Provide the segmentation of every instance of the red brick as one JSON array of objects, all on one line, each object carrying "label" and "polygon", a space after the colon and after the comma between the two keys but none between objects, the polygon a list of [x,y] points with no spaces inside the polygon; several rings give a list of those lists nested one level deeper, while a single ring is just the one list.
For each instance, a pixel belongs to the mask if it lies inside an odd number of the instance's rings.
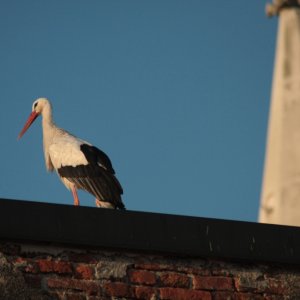
[{"label": "red brick", "polygon": [[75,270],[75,277],[81,279],[93,279],[94,277],[94,270],[90,266],[84,265],[78,265]]},{"label": "red brick", "polygon": [[69,274],[73,273],[72,266],[72,264],[68,262],[62,261],[55,261],[53,265],[54,272],[61,274]]},{"label": "red brick", "polygon": [[72,267],[71,263],[63,261],[56,261],[48,260],[44,259],[46,260],[39,260],[38,263],[40,271],[46,273],[53,272],[61,274],[71,274],[72,272]]},{"label": "red brick", "polygon": [[130,286],[124,283],[120,282],[108,282],[104,284],[104,289],[107,295],[117,297],[132,297],[132,293],[133,294]]},{"label": "red brick", "polygon": [[152,285],[156,283],[156,277],[155,273],[143,270],[132,270],[134,271],[130,271],[129,275],[130,277],[130,281],[133,283],[141,284]]},{"label": "red brick", "polygon": [[161,288],[159,289],[160,293],[160,298],[164,300],[212,300],[211,295],[210,293],[206,291],[202,291],[192,290],[180,288]]},{"label": "red brick", "polygon": [[229,277],[209,276],[195,276],[193,281],[194,287],[195,289],[204,290],[233,290],[233,279]]},{"label": "red brick", "polygon": [[146,286],[139,286],[135,287],[135,295],[136,299],[141,299],[150,300],[154,298],[154,297],[157,293],[157,289],[152,287]]},{"label": "red brick", "polygon": [[186,276],[188,275],[182,274],[169,272],[165,272],[160,274],[160,278],[161,284],[162,286],[171,287],[176,287],[189,288],[190,286],[190,277]]},{"label": "red brick", "polygon": [[53,272],[53,262],[49,260],[39,260],[38,262],[39,268],[41,272]]},{"label": "red brick", "polygon": [[100,292],[100,287],[96,282],[92,281],[74,279],[64,278],[48,278],[47,280],[47,284],[49,288],[53,288],[70,289],[75,290],[84,291],[89,295],[98,295]]}]

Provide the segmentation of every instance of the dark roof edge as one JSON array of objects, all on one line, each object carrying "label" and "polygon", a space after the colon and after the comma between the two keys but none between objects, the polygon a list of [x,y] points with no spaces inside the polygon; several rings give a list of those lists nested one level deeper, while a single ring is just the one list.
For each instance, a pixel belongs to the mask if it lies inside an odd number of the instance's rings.
[{"label": "dark roof edge", "polygon": [[295,227],[253,223],[249,222],[223,220],[153,213],[114,210],[34,202],[4,199],[0,199],[0,240],[23,240],[33,242],[47,242],[88,247],[98,247],[157,253],[166,253],[180,256],[184,256],[265,262],[300,264],[300,228]]}]

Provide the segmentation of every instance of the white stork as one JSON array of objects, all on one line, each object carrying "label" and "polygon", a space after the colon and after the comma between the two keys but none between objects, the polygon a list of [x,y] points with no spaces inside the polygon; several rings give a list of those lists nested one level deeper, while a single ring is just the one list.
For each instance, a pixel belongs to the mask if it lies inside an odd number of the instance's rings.
[{"label": "white stork", "polygon": [[115,173],[109,158],[104,152],[85,141],[78,138],[64,130],[56,126],[52,118],[52,107],[50,101],[45,98],[39,98],[32,104],[32,112],[29,117],[18,137],[21,138],[26,131],[38,116],[42,114],[43,141],[45,160],[47,170],[51,171],[55,170],[66,187],[72,191],[74,201],[74,205],[80,205],[77,193],[77,189],[82,189],[90,193],[96,197],[96,206],[100,207],[125,209],[121,196],[123,190],[119,182],[115,176]]}]

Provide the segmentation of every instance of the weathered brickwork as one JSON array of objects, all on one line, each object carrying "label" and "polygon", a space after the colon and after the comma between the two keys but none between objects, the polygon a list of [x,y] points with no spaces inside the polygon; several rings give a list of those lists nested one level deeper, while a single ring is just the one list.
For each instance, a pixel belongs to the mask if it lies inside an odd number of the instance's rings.
[{"label": "weathered brickwork", "polygon": [[[14,292],[12,299],[17,300],[35,299],[82,300],[134,299],[167,300],[282,300],[288,299],[295,300],[300,299],[300,268],[294,266],[223,261],[203,258],[186,258],[140,253],[122,252],[94,249],[73,248],[61,246],[36,244],[16,243],[1,241],[0,246],[0,291],[0,299],[9,300],[9,292],[1,283],[7,279],[10,273],[9,282]],[[16,278],[20,287],[14,283],[12,278]],[[22,293],[16,292],[19,287]],[[1,273],[2,269],[7,271]]]}]

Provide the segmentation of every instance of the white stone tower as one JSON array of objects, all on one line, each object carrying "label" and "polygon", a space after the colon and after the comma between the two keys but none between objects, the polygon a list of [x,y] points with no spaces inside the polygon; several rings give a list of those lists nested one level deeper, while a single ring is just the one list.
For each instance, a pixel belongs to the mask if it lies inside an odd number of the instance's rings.
[{"label": "white stone tower", "polygon": [[274,3],[267,6],[267,14],[270,16],[279,15],[279,22],[272,91],[268,130],[267,147],[266,152],[260,210],[259,211],[259,222],[300,226],[300,0],[273,0]]}]

